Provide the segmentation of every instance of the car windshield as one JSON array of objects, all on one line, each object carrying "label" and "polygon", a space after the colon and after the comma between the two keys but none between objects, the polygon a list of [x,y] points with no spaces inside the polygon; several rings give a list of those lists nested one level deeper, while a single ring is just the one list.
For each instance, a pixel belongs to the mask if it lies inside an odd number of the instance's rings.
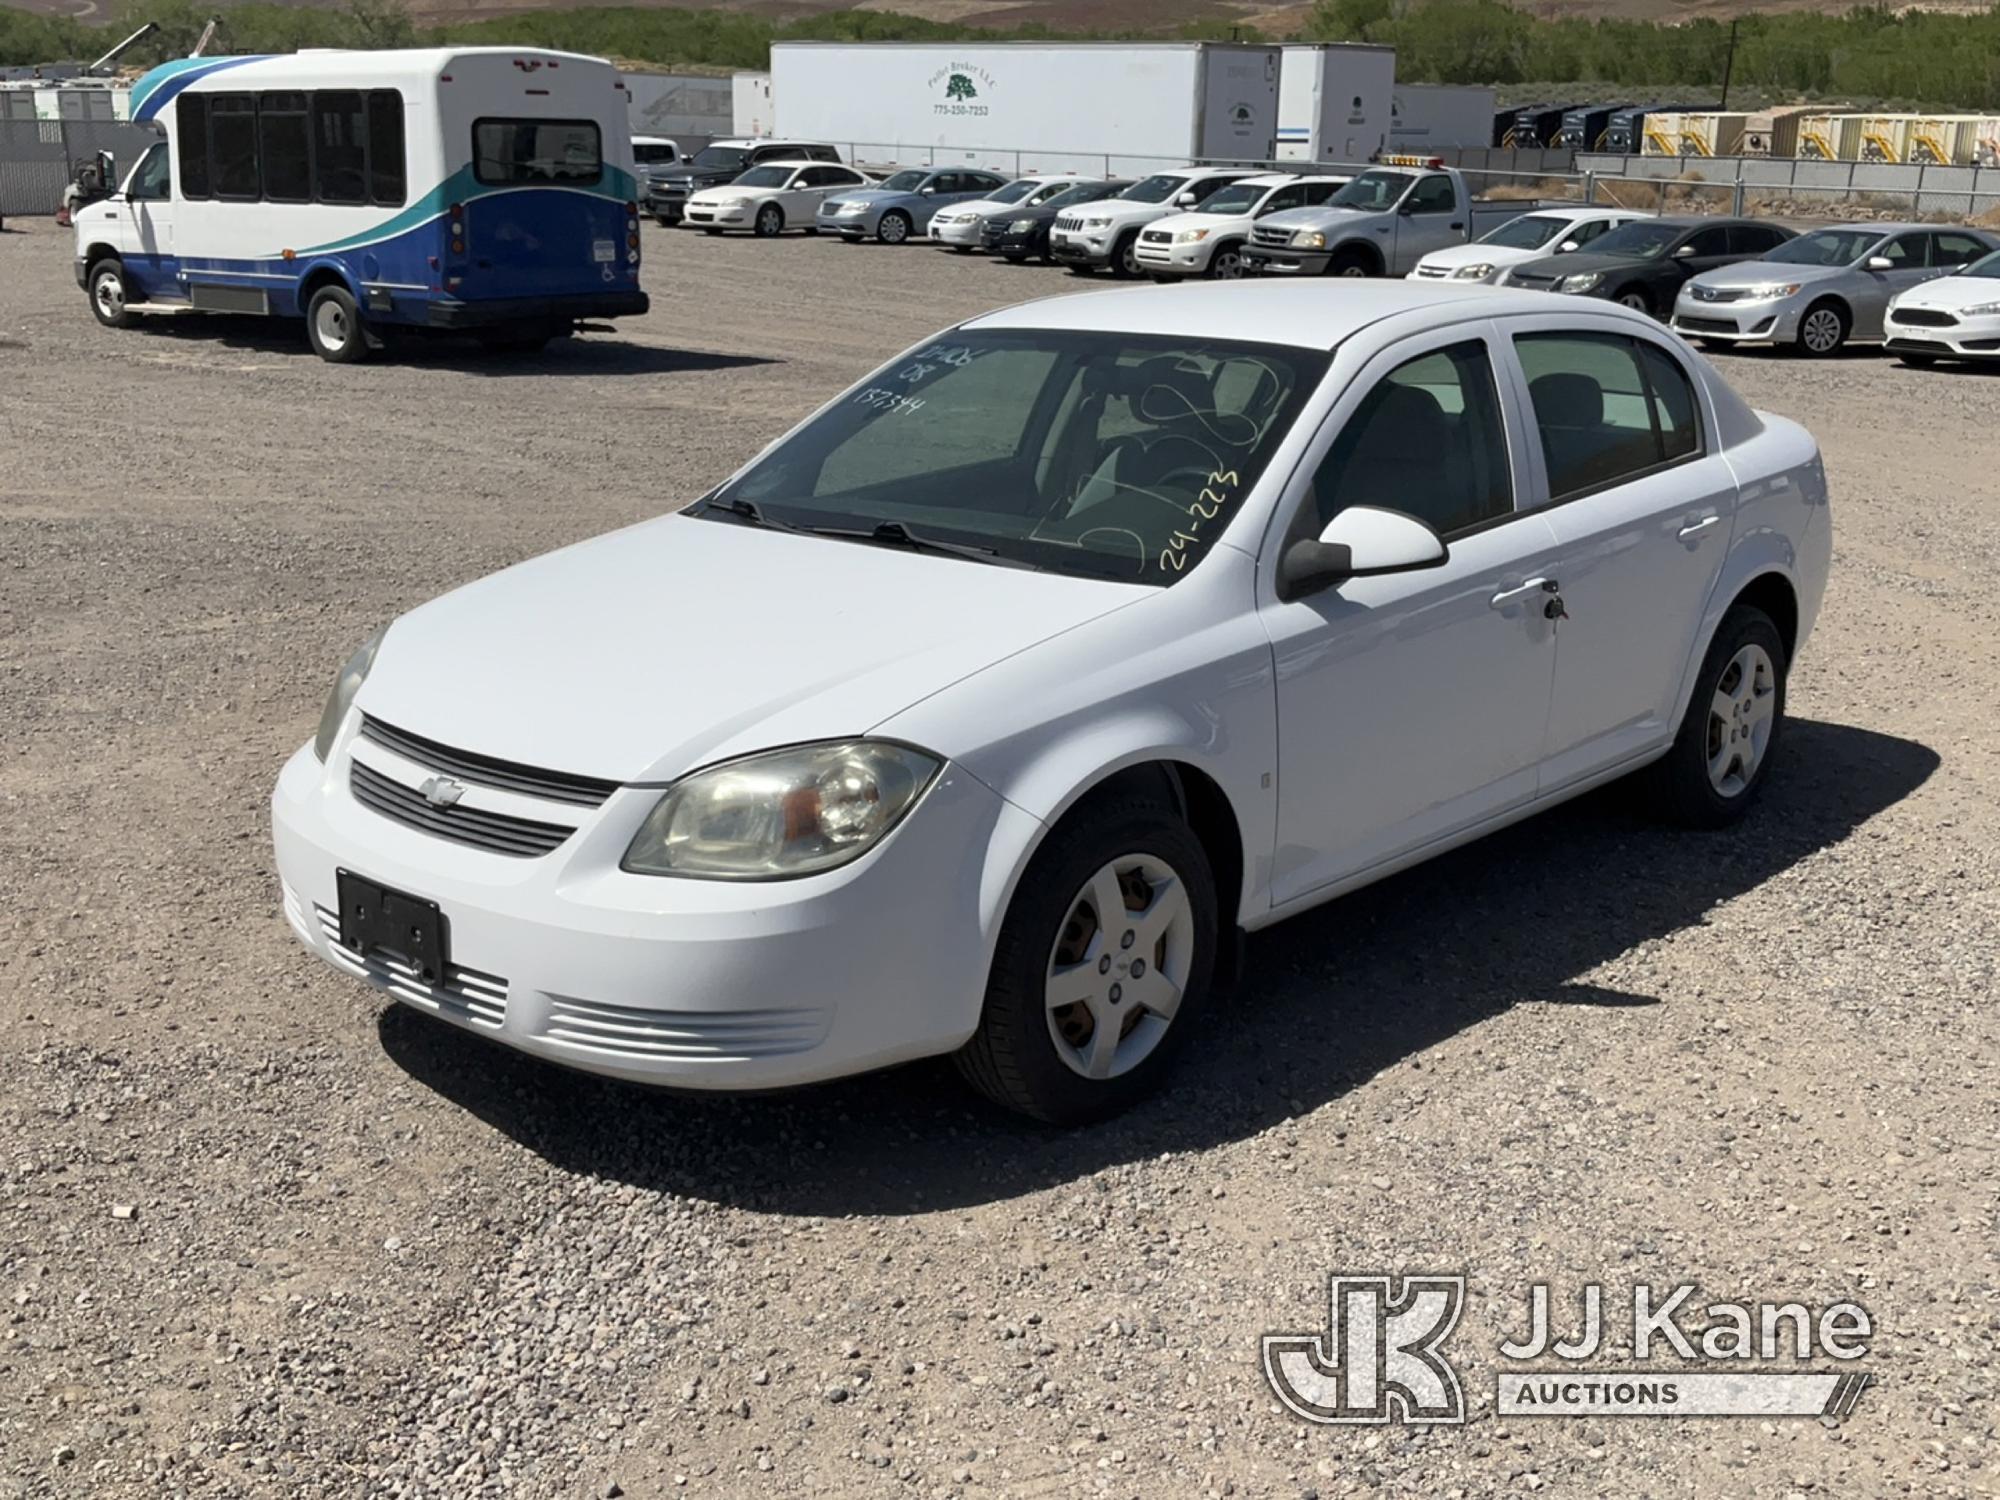
[{"label": "car windshield", "polygon": [[1250,213],[1263,197],[1274,190],[1271,184],[1258,185],[1239,182],[1221,188],[1200,205],[1199,212],[1226,215],[1238,215]]},{"label": "car windshield", "polygon": [[792,166],[778,166],[766,165],[753,168],[736,179],[735,186],[758,187],[780,187],[789,181],[796,168]]},{"label": "car windshield", "polygon": [[1644,221],[1628,224],[1604,234],[1588,246],[1589,253],[1645,259],[1660,256],[1686,232],[1685,226],[1678,224]]},{"label": "car windshield", "polygon": [[1996,252],[1966,266],[1953,274],[1989,279],[2000,279],[2000,252]]},{"label": "car windshield", "polygon": [[1851,266],[1883,238],[1880,230],[1826,229],[1800,235],[1760,258],[1765,262],[1830,267]]},{"label": "car windshield", "polygon": [[1171,174],[1160,174],[1138,181],[1118,195],[1122,199],[1147,203],[1162,203],[1183,189],[1190,180],[1184,176]]},{"label": "car windshield", "polygon": [[645,165],[676,162],[678,158],[676,148],[669,143],[634,142],[635,163]]},{"label": "car windshield", "polygon": [[911,169],[895,173],[879,184],[880,188],[886,191],[908,193],[916,191],[932,175],[925,169]]},{"label": "car windshield", "polygon": [[748,158],[749,152],[743,148],[718,146],[711,145],[703,148],[694,158],[691,164],[695,170],[726,170],[740,167]]},{"label": "car windshield", "polygon": [[1039,206],[1051,209],[1058,209],[1082,203],[1095,201],[1118,190],[1114,184],[1098,182],[1089,182],[1071,185],[1042,202]]},{"label": "car windshield", "polygon": [[1328,200],[1329,205],[1367,210],[1383,210],[1395,206],[1413,181],[1409,174],[1397,172],[1368,171],[1357,176]]},{"label": "car windshield", "polygon": [[1029,179],[1021,179],[1009,183],[987,195],[987,201],[999,204],[1011,204],[1023,201],[1041,185]]},{"label": "car windshield", "polygon": [[1513,219],[1481,237],[1480,243],[1501,247],[1527,250],[1541,247],[1557,236],[1558,232],[1571,227],[1572,221],[1558,217],[1529,214]]},{"label": "car windshield", "polygon": [[1325,352],[1250,343],[1073,331],[955,331],[880,370],[693,510],[732,522],[746,500],[770,523],[871,535],[886,525],[888,542],[937,541],[1064,574],[1169,586],[1211,552],[1329,362]]}]

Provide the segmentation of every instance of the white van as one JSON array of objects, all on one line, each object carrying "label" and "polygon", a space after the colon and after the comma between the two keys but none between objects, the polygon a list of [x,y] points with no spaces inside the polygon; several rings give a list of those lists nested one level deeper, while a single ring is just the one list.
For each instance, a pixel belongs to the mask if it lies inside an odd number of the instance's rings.
[{"label": "white van", "polygon": [[472,330],[499,347],[536,347],[587,319],[642,313],[638,203],[625,90],[605,60],[533,49],[490,47],[300,53],[295,55],[180,59],[150,71],[133,87],[132,117],[164,132],[126,176],[122,190],[81,210],[75,220],[76,274],[100,323],[124,328],[140,304],[304,318],[314,350],[335,363],[364,359],[387,324]]}]

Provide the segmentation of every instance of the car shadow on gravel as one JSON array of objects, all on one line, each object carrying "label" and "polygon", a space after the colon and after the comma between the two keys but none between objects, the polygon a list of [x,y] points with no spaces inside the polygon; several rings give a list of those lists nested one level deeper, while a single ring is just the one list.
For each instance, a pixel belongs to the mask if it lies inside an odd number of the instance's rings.
[{"label": "car shadow on gravel", "polygon": [[[601,335],[584,335],[553,341],[546,349],[531,353],[486,350],[469,336],[421,333],[393,334],[387,346],[373,353],[371,364],[451,370],[488,377],[635,375],[693,373],[776,364],[783,361],[769,357],[672,348]],[[292,321],[177,312],[169,316],[141,317],[130,332],[172,344],[207,344],[234,351],[319,363],[300,325]]]},{"label": "car shadow on gravel", "polygon": [[[1166,1093],[1122,1118],[1073,1133],[1049,1130],[976,1102],[943,1059],[789,1093],[736,1098],[675,1095],[558,1069],[397,1005],[384,1009],[377,1028],[386,1053],[411,1076],[565,1170],[756,1210],[815,1215],[898,1214],[1007,1199],[1119,1164],[1241,1139],[1324,1104],[1450,1037],[1518,1005],[1727,1006],[1727,997],[1638,994],[1597,986],[1583,976],[1638,946],[1704,923],[1708,912],[1835,844],[1922,785],[1940,761],[1925,745],[1848,725],[1793,720],[1762,804],[1734,831],[1702,833],[1665,829],[1636,814],[1622,788],[1611,787],[1253,936],[1236,993],[1210,1010]],[[1795,997],[1808,1028],[1814,995]]]}]

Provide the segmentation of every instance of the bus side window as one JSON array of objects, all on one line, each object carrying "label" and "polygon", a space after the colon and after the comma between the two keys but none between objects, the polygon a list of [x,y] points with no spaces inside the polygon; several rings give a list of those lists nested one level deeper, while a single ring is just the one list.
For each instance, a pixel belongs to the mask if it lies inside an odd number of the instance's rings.
[{"label": "bus side window", "polygon": [[368,156],[371,200],[377,205],[398,206],[404,202],[406,193],[405,142],[403,99],[396,90],[375,90],[368,95]]},{"label": "bus side window", "polygon": [[314,195],[319,202],[339,204],[365,204],[367,200],[365,121],[361,94],[357,91],[326,91],[313,95]]},{"label": "bus side window", "polygon": [[207,127],[207,102],[204,95],[190,91],[183,94],[176,105],[176,148],[178,157],[181,197],[188,200],[205,200],[210,196]]}]

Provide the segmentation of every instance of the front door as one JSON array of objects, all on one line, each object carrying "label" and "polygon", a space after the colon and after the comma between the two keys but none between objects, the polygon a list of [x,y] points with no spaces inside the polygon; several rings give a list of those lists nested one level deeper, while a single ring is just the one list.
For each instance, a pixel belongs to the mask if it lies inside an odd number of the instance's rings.
[{"label": "front door", "polygon": [[1536,494],[1559,549],[1552,573],[1565,616],[1557,624],[1555,683],[1540,790],[1545,794],[1631,758],[1672,737],[1681,685],[1696,647],[1699,626],[1730,543],[1736,505],[1736,484],[1678,355],[1663,344],[1636,334],[1563,330],[1538,319],[1522,325],[1512,340],[1534,416],[1540,472]]},{"label": "front door", "polygon": [[1406,275],[1425,254],[1466,241],[1466,216],[1452,178],[1440,172],[1422,177],[1403,200],[1399,208],[1390,275]]},{"label": "front door", "polygon": [[1274,649],[1278,716],[1278,836],[1273,865],[1273,904],[1282,906],[1533,799],[1554,668],[1554,634],[1540,580],[1553,564],[1553,539],[1545,520],[1513,511],[1526,474],[1511,450],[1489,324],[1474,334],[1462,326],[1397,348],[1364,371],[1332,416],[1288,506],[1287,540],[1312,538],[1346,505],[1371,505],[1402,511],[1426,522],[1446,541],[1450,554],[1444,566],[1359,579],[1288,603],[1267,596],[1261,608]]},{"label": "front door", "polygon": [[174,245],[170,163],[167,143],[162,141],[150,146],[133,170],[122,197],[126,251],[123,260],[127,278],[144,295],[155,300],[177,298],[186,295],[179,281],[179,263]]}]

